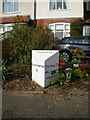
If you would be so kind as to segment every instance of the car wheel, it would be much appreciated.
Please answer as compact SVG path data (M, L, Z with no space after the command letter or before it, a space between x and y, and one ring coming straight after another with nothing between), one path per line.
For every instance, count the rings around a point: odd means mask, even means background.
M72 57L71 53L67 51L63 51L60 53L60 57L62 57L65 62L71 61Z

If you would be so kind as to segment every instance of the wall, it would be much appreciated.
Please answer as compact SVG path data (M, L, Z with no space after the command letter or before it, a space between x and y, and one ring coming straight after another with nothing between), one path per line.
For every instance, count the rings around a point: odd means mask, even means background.
M20 15L24 16L25 20L29 14L32 20L34 16L33 15L33 10L34 12L33 8L34 10L33 2L20 2L20 6L19 4L20 8L20 11L19 12L9 13L3 13L2 2L1 0L0 3L0 22L6 22L6 18L7 20L7 22L13 22L14 17L18 15Z
M48 2L37 2L37 6L36 13L37 14L36 18L39 19L43 19L58 18L83 18L83 0L78 0L82 2L69 2L69 9L65 10L49 10L49 0L45 0ZM36 0L38 1L40 0ZM70 0L72 1L74 0Z
M47 26L51 23L63 22L67 23L71 23L73 21L77 20L79 18L64 18L62 19L45 19L37 20L37 26L43 26L44 28L49 27Z

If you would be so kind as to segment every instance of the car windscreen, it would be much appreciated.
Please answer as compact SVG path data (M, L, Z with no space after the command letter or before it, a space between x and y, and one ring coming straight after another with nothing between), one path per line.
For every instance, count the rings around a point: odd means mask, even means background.
M72 39L69 37L65 37L67 38L63 38L59 43L72 43Z

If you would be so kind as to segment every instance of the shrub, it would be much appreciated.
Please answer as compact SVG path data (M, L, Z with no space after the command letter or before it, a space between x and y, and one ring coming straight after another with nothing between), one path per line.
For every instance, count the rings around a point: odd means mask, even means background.
M70 35L73 36L77 36L82 35L83 28L82 30L82 28L85 21L83 19L79 19L71 23L70 28Z
M0 75L1 77L0 77L0 80L2 80L3 83L7 82L8 78L10 78L14 76L13 73L12 73L7 69L7 66L6 63L7 61L4 61L0 59ZM1 82L1 81L0 81Z
M64 72L60 72L56 74L54 73L53 76L53 78L51 78L50 82L53 86L54 84L63 85L65 80L65 73ZM55 74L55 77L54 75Z
M82 61L82 63L80 65L80 69L82 69L84 73L89 74L90 74L90 61L88 60L84 61L86 60Z
M72 72L72 80L77 79L75 80L79 79L79 80L83 81L87 79L86 76L86 75L81 69L77 68L78 69L74 69Z
M85 53L82 49L78 48L73 48L75 49L71 49L72 55L72 62L81 62L81 60L87 55Z
M3 60L7 60L8 58L10 47L10 42L8 38L2 41L2 58Z
M53 76L50 81L50 82L52 85L57 84L61 86L62 85L70 81L71 79L71 74L72 74L70 70L65 70L67 71L59 71L59 73L53 72L52 76L53 74Z
M30 66L31 64L31 52L34 48L34 50L49 49L52 49L52 47L54 43L55 39L53 33L47 28L48 29L43 29L43 28L39 26L35 28L33 27L29 27L28 25L24 24L23 25L21 24L16 23L13 27L13 29L10 33L8 40L10 41L10 46L9 57L7 61L8 61L8 64L16 64L20 66Z

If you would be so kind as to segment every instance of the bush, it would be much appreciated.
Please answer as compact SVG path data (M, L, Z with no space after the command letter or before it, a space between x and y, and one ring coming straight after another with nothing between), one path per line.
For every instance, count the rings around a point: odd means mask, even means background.
M71 48L72 56L72 62L81 62L82 60L86 55L86 54L82 49L78 48L73 48L72 50Z
M70 35L73 36L77 36L82 35L83 29L83 25L85 21L83 19L79 19L71 23L70 28Z
M74 69L72 72L72 80L77 79L75 80L80 79L78 80L83 81L87 79L86 76L86 75L81 69L77 68L78 69Z
M90 61L88 60L84 61L86 60L82 61L82 63L80 65L80 69L82 69L85 74L90 74Z
M3 60L7 60L9 54L10 46L10 42L8 38L2 41L2 58Z
M69 70L61 71L58 72L60 73L55 73L55 71L52 75L52 79L51 77L50 83L51 85L55 85L56 84L60 86L66 84L64 83L70 82L71 78L71 73L72 75L70 68Z
M2 61L4 60L0 59L0 82L4 83L7 82L8 78L10 78L14 76L13 73L10 72L7 68L6 62L8 61Z
M8 39L10 42L10 50L8 55L9 55L7 62L8 60L8 64L16 64L20 66L30 66L31 64L31 55L32 57L31 52L33 50L52 49L52 47L54 43L55 39L53 33L48 29L43 29L43 28L39 26L35 28L33 27L29 27L28 25L24 24L22 25L17 23L17 25L16 23L13 27L13 30L11 31Z

